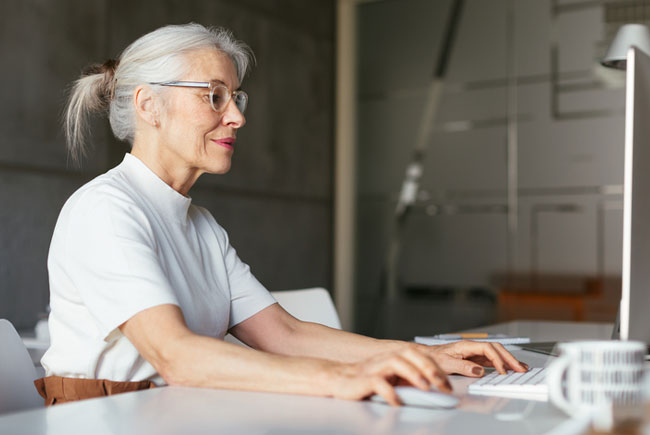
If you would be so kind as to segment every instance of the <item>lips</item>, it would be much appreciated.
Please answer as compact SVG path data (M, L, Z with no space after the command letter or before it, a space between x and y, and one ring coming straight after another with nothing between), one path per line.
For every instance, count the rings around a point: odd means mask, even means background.
M236 139L233 137L229 137L227 138L215 139L211 139L211 141L215 143L228 149L233 150L234 148L234 144Z

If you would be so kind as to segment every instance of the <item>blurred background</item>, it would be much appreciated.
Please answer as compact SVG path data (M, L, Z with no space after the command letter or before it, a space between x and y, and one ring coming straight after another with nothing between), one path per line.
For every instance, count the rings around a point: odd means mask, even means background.
M105 118L98 118L93 129L93 149L81 168L74 167L67 156L59 123L68 87L86 65L115 57L136 38L165 24L193 22L227 27L252 47L258 62L242 85L250 96L246 127L240 132L231 172L222 176L203 176L190 193L195 203L207 207L229 232L233 246L270 291L320 286L331 290L345 328L381 337L409 338L517 319L614 321L620 296L624 109L624 74L598 65L617 29L624 23L648 23L650 1L614 0L465 0L453 21L454 0L3 0L0 86L0 318L8 318L19 330L32 328L48 307L47 251L57 216L65 200L81 185L119 163L129 146L114 139ZM429 122L432 132L427 137L416 200L396 232L395 207L421 124ZM435 117L422 119L428 91L445 46L448 60ZM399 254L389 260L388 248L398 239ZM445 43L451 22L455 30L453 42Z
M394 225L393 213L405 170L410 160L430 83L443 47L454 0L371 1L357 6L358 57L357 274L356 284L357 324L361 330L405 338L417 333L449 331L519 318L613 322L620 296L624 111L624 74L598 65L621 24L647 21L650 3L637 1L585 1L541 0L465 1L458 16L437 114L422 163L422 174L416 202L402 227L395 276L397 297L392 300L376 290L385 287L386 251ZM376 301L374 310L365 309L374 296Z

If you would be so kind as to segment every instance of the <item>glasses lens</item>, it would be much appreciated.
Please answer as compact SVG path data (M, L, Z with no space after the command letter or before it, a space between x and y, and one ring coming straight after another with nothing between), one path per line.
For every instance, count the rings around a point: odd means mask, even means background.
M248 100L248 95L243 91L237 91L234 95L235 104L242 115L245 111L247 106Z
M221 85L217 85L212 88L211 93L211 105L213 110L217 112L222 112L225 108L229 98L229 92L226 86Z
M213 87L211 91L211 105L213 110L219 113L224 111L231 97L230 92L226 86L220 84ZM234 101L239 111L243 114L246 109L248 101L248 95L243 91L237 91L233 93Z

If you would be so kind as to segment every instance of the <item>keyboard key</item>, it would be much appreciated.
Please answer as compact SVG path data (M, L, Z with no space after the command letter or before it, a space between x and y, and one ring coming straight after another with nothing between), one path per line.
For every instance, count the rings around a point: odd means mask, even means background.
M548 390L545 381L545 368L532 368L528 372L522 373L511 371L503 375L497 372L493 372L476 381L470 385L468 390L470 394L492 395L539 400L547 400Z
M539 373L539 369L534 368L532 370L531 368L528 372L521 374L523 375L518 378L512 383L520 385L526 383L536 375Z

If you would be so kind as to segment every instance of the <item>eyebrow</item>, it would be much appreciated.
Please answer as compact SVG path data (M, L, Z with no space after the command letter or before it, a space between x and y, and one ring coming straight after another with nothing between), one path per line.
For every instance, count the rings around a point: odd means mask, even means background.
M211 79L210 82L217 82L224 85L230 89L228 85L223 81L219 79ZM241 86L239 86L239 87L234 90L237 91L241 90Z

